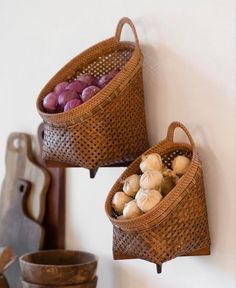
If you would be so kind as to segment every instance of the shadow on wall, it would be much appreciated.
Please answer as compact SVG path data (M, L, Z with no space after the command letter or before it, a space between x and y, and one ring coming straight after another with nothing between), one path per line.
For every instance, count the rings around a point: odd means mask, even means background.
M231 276L235 273L234 268L232 251L235 251L233 240L232 233L225 225L227 220L227 214L223 211L227 211L227 202L230 203L230 191L224 191L224 181L227 181L227 174L222 166L223 160L227 158L227 153L219 158L219 153L223 146L222 141L227 142L229 130L225 129L228 124L232 122L231 115L233 115L233 105L228 105L226 95L222 91L218 83L211 80L202 72L196 67L181 56L164 46L155 47L150 45L143 45L142 49L144 56L144 84L147 125L149 138L151 145L155 144L166 137L167 128L172 121L180 121L189 129L194 139L203 163L206 193L208 208L209 222L212 244L212 256L202 261L209 261L209 265L217 265L219 270L222 269ZM177 134L176 140L185 142L186 138ZM224 197L221 193L225 193ZM203 72L205 67L202 67Z
M120 265L120 264L124 264L124 261L120 260L116 261L110 258L110 259L103 257L99 256L98 277L98 288L101 287L110 287L115 288L128 287L133 288L131 287L140 288L144 288L146 284L145 279L142 274L138 273L134 268L130 269L130 268L124 265ZM105 273L106 273L106 277L101 276Z
M233 266L235 255L231 252L235 250L235 243L233 237L227 237L227 230L230 232L235 227L230 227L233 223L233 222L223 219L228 217L227 208L228 210L227 203L232 200L226 198L230 196L230 193L224 193L227 191L223 191L222 186L219 182L222 177L222 172L220 168L222 164L222 159L219 159L214 151L214 148L208 143L207 136L204 130L201 126L196 126L194 130L192 131L195 136L196 134L200 140L201 138L201 144L197 147L199 155L202 160L204 177L204 183L208 214L209 225L211 241L211 253L214 257L207 258L210 263L211 261L218 262L219 268L232 277L235 273L234 264ZM228 222L228 227L225 227L224 221ZM227 170L225 174L229 172ZM222 263L224 264L222 268Z
M215 242L220 234L220 229L219 225L220 221L220 210L219 212L220 201L219 197L221 192L217 188L217 184L215 180L220 178L220 172L217 168L220 164L213 150L207 142L207 138L201 126L197 126L193 129L192 133L198 136L199 139L201 139L201 146L196 143L199 156L202 162L204 178L205 193L207 205L210 234L212 243L211 244L211 249L213 253L215 249ZM211 171L213 166L215 171ZM214 224L214 229L212 228Z

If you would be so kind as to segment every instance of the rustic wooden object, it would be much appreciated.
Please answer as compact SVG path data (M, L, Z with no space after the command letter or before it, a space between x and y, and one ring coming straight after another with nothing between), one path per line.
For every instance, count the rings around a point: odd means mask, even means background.
M44 249L63 249L65 246L65 183L66 179L65 172L65 168L61 167L48 167L42 158L41 154L43 134L43 123L41 123L38 128L37 134L38 142L38 147L37 160L39 164L47 169L50 175L51 180L48 189L46 200L46 210L43 225L45 229L45 234Z
M7 267L14 261L15 257L14 257L12 249L8 246L4 246L6 247L0 247L0 275L3 274L4 270L6 270Z
M0 275L0 288L8 288L9 287L6 279L4 275Z
M95 169L100 166L132 161L149 147L147 134L144 103L143 75L142 74L143 56L139 44L137 33L134 25L130 19L126 18L122 18L118 23L114 37L105 40L91 47L75 57L69 62L45 85L37 99L37 108L40 115L44 122L44 129L45 133L43 149L43 153L44 157L48 162L53 161L64 163L69 166L80 167L84 167L90 169ZM63 81L72 81L81 75L88 73L98 78L113 71L113 69L120 71L104 88L88 101L77 107L64 113L46 113L42 105L43 99L46 95L54 89L56 85ZM124 25L129 25L134 34L135 42L125 41L121 41L121 35Z
M27 202L27 213L31 218L40 223L42 222L44 216L45 208L45 200L50 178L46 170L42 168L37 165L34 159L32 148L32 139L30 135L23 133L11 133L8 138L6 150L6 172L2 187L2 191L0 207L1 209L0 215L4 214L8 210L11 205L12 200L18 197L18 196L15 190L16 181L19 179L23 179L29 181L31 184L31 189L28 195Z
M178 256L210 255L210 239L204 188L202 166L192 137L190 133L184 125L178 122L172 122L168 129L166 138L158 144L152 147L143 154L147 155L153 153L157 153L161 155L163 164L166 168L171 168L173 159L178 155L183 155L191 159L188 169L180 179L175 187L151 210L138 217L129 219L118 219L113 216L113 210L111 204L114 194L122 188L122 180L133 174L140 174L140 167L141 157L137 158L122 174L117 180L107 197L105 207L108 216L113 225L113 253L114 259L124 259L137 258L149 261L157 264L157 272L161 273L161 264ZM181 128L185 133L188 138L190 144L186 143L179 143L174 141L174 133L176 128Z
M57 287L65 285L76 285L90 281L95 278L97 266L97 259L95 255L90 253L80 251L58 250L48 250L46 251L41 251L22 256L20 259L20 263L22 275L22 279L27 282L32 283L43 285L51 285Z
M184 255L180 255L181 257L186 256L204 256L211 255L210 246L206 247L205 247L201 249L191 252L188 254Z
M46 170L38 166L35 162L32 150L32 139L30 135L23 133L11 133L8 139L6 150L6 171L2 186L0 204L0 241L1 245L9 245L17 256L19 256L25 253L42 248L43 238L43 231L40 225L30 219L31 218L39 222L43 220L45 208L45 197L49 181L49 177ZM16 261L5 273L8 279L10 287L16 288L19 281L19 263ZM30 217L29 219L26 215Z
M7 246L8 245L12 248L15 255L19 256L29 252L41 249L43 245L43 241L44 233L43 228L37 223L29 218L25 213L27 205L27 198L29 194L31 186L31 183L25 180L19 179L13 182L15 186L14 192L9 193L8 197L4 197L3 202L1 198L1 208L6 206L9 208L7 210L3 209L0 210L0 241L1 245ZM19 265L18 261L14 261L16 262L6 271L5 275L8 281L11 288L19 287L20 272ZM3 190L2 193L6 193Z
M4 277L3 272L15 261L15 257L12 250L9 246L4 246L6 247L0 247L0 288L7 288L9 287L5 276Z
M96 288L97 281L97 277L96 277L92 280L81 284L75 285L70 285L56 286L58 288ZM22 284L23 288L51 288L56 287L54 286L43 285L37 284L27 283L27 282L22 280Z
M156 264L156 269L158 274L162 273L162 264Z

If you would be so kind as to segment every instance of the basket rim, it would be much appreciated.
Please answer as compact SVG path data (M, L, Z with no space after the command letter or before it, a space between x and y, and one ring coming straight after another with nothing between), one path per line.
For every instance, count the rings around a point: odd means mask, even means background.
M130 80L131 77L137 73L142 66L143 60L143 56L141 51L133 42L127 41L123 41L119 42L115 37L111 37L96 44L83 51L68 62L49 80L38 95L36 103L37 110L42 119L48 124L57 127L73 126L80 122L82 122L96 114L104 110L104 106L108 105L125 87ZM57 83L68 80L68 74L66 72L72 66L81 58L85 58L101 48L111 52L122 49L132 49L133 51L132 55L123 68L104 88L88 101L77 107L69 111L60 113L45 113L42 108L42 99L52 90L48 87L55 86L56 81ZM71 77L77 71L71 71ZM95 58L99 58L98 54ZM55 85L50 85L53 82ZM77 70L80 69L78 65ZM64 77L61 76L62 73Z
M74 264L64 264L60 265L50 264L46 264L34 263L27 260L25 259L30 256L34 256L38 255L40 256L44 254L45 255L49 254L47 253L55 254L59 252L65 252L65 250L64 249L60 249L54 250L56 249L52 249L50 250L43 250L32 252L27 253L19 257L20 264L29 266L34 267L41 267L45 268L52 267L56 267L59 269L66 267L70 268L71 267L78 267L84 265L97 264L98 260L98 257L94 254L93 253L80 250L66 250L67 253L71 253L71 254L75 253L82 256L89 256L91 259L86 262Z
M120 176L112 187L110 191L107 196L105 203L105 210L108 217L112 224L117 227L123 230L128 231L138 231L145 230L150 228L150 224L155 220L155 223L160 223L171 213L171 209L173 206L177 206L180 201L184 196L188 187L191 183L190 179L194 178L198 170L199 166L201 167L201 165L195 146L185 143L179 142L177 143L166 139L157 144L153 146L143 153L144 155L147 154L152 153L160 147L167 144L170 146L164 153L160 153L160 155L164 155L169 151L184 148L192 151L192 157L190 165L188 169L184 175L180 179L178 183L158 204L149 211L141 215L134 218L126 219L117 219L112 216L110 212L111 210L111 202L112 198L116 191L115 190L116 186L129 175L129 170L136 165L141 162L141 156L140 156L130 164L124 172Z

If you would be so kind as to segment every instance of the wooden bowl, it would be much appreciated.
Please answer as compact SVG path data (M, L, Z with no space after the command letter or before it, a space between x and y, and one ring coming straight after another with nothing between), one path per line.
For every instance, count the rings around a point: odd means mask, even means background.
M23 280L30 283L44 285L60 286L80 284L91 280L95 277L97 266L97 259L95 255L90 253L79 251L57 250L47 250L26 254L20 257L20 265L22 277Z
M97 277L96 277L92 280L81 284L75 285L62 285L64 286L47 285L35 284L29 283L23 280L21 281L22 285L22 288L56 288L54 287L61 288L96 288L97 281Z

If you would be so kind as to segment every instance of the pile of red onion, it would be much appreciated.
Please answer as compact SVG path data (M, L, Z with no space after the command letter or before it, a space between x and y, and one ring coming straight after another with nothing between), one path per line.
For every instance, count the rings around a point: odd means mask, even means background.
M86 74L78 76L74 81L70 82L62 82L56 85L53 91L46 95L43 100L42 104L43 108L46 113L56 113L65 112L70 110L82 104L87 101L93 97L103 88L119 73L120 69L114 69L109 73L105 75L98 79L90 74Z

